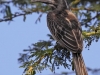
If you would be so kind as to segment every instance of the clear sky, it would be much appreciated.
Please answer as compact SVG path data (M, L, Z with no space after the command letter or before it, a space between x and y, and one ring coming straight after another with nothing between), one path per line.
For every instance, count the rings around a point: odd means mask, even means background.
M0 23L0 52L1 50L0 55L0 75L22 75L23 69L19 68L20 65L17 60L19 57L19 53L22 53L23 51L23 49L28 49L28 46L31 46L31 44L37 42L39 40L46 40L49 38L46 36L49 32L50 33L47 27L46 20L46 15L45 13L41 19L41 22L39 22L36 24L35 25L35 21L38 17L38 15L36 14L34 14L32 15L27 16L27 18L25 22L23 22L23 17L19 17L14 19L14 21L10 22L10 24L7 23L9 22L6 22ZM84 48L83 55L85 63L87 67L90 67L94 69L96 68L100 68L100 41L96 43L95 42L91 45L90 50ZM52 74L49 69L47 70L46 70L41 73L37 73L36 75L43 75ZM56 70L56 73L61 73L63 71L68 71L61 67L59 70Z

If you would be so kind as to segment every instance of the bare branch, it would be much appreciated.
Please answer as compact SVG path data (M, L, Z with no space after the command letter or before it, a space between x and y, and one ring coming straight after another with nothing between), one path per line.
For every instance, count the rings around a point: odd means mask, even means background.
M36 21L34 22L36 23L41 20L41 18L43 14L40 14Z

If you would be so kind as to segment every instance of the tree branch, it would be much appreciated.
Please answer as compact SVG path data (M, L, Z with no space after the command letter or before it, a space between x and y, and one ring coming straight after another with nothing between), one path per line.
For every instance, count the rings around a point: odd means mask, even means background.
M11 21L13 18L26 15L27 14L31 14L33 12L21 13L17 12L14 14L12 14L12 17L8 17L3 19L0 19L0 22L7 21Z
M96 35L96 34L100 35L100 31L99 29L96 33L95 31L89 32L83 31L82 35L83 33L83 35L88 37L91 36Z
M13 2L15 1L0 1L0 4L3 4L7 3L8 4Z
M75 8L71 7L71 10L77 10L75 11L79 10L83 10L92 11L96 11L90 8Z

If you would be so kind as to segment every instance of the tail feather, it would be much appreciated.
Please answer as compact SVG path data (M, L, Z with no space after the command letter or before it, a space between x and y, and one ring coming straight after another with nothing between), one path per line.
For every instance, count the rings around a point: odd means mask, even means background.
M85 65L83 58L81 53L73 53L73 60L76 73L76 75L88 75Z

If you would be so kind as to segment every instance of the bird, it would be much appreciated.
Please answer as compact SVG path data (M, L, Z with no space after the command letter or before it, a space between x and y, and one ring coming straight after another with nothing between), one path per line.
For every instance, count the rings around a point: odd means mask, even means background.
M83 45L82 30L81 26L77 18L71 11L66 0L54 0L57 5L52 5L51 9L52 7L52 9L49 13L48 11L47 18L47 25L52 35L52 36L57 42L58 43L63 47L70 51L71 53L72 51L74 66L76 73L76 75L88 75L84 61L83 57L82 56Z

